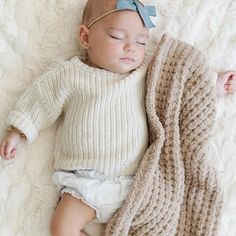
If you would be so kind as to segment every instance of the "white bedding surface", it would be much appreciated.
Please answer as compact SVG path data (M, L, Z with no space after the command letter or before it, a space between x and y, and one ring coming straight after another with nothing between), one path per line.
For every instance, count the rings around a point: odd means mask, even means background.
M41 72L58 56L70 53L77 49L76 35L83 5L86 1L70 0L42 0L38 1L32 0L23 1L19 0L0 0L0 137L4 135L6 127L4 121L8 113L13 107L18 97ZM36 141L29 145L21 145L16 160L8 161L0 160L0 236L50 236L49 229L50 219L58 199L54 186L51 181L53 147L56 128L56 123L54 126L42 131ZM153 0L143 2L155 4L158 10L158 16L155 21L157 26L151 33L151 42L148 49L153 49L157 40L162 33L166 32L197 47L206 55L212 68L217 71L222 71L228 69L236 69L236 0ZM218 170L223 187L224 195L224 205L220 232L220 236L236 236L236 230L236 94L219 98L217 102L217 115L212 137L209 144L209 160ZM100 235L96 229L92 232L93 236Z

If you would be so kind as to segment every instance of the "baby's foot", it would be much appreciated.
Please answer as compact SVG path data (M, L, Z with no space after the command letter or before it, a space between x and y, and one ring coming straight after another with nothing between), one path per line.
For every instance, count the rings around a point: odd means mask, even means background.
M216 83L216 91L217 95L227 94L231 94L235 92L236 90L236 72L234 71L228 71L218 74L218 77Z

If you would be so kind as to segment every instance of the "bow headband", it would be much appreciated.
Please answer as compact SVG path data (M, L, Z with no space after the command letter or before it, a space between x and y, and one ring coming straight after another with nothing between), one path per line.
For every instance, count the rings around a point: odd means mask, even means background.
M109 11L105 13L98 17L88 24L88 28L89 28L95 23L109 14L117 11L126 10L130 10L138 12L138 13L144 24L146 28L151 28L155 26L152 22L150 18L150 16L156 16L156 10L154 6L145 6L138 0L117 0L117 3L116 8Z

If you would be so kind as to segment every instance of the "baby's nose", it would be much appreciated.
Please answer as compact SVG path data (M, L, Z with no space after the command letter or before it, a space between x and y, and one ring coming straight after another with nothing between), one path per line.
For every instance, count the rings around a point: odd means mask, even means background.
M133 43L127 43L124 48L125 51L128 52L135 52L135 47Z

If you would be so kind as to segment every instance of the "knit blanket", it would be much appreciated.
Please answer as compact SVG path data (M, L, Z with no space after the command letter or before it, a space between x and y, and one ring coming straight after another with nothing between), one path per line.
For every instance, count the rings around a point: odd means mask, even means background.
M147 79L146 108L148 120L150 140L150 145L143 157L135 177L133 187L124 204L114 215L107 226L105 235L161 235L165 236L178 235L217 235L219 220L221 215L222 197L221 191L215 171L211 168L206 157L206 146L214 120L215 112L215 90L211 78L211 74L203 57L195 48L165 35L161 39L149 68Z
M4 135L6 126L4 121L21 93L26 89L33 80L47 68L49 64L59 56L73 52L78 48L76 37L78 23L80 19L85 0L60 0L40 1L0 0L0 86L1 90L0 97L1 101L0 110L0 139ZM9 162L0 160L0 236L49 236L50 219L58 200L58 196L51 180L52 168L52 154L57 123L46 130L42 131L36 141L30 145L19 146L17 158ZM142 2L153 4L157 7L158 16L155 20L157 27L151 31L150 43L148 47L148 51L154 51L161 36L164 32L169 32L173 37L189 43L204 53L212 69L219 71L236 68L236 29L234 25L236 13L236 0L228 0L207 1L203 0L194 1L168 0L164 1L158 0L145 0ZM219 180L222 186L224 200L219 230L219 236L231 236L236 235L236 173L235 169L236 163L235 155L236 151L236 95L217 98L215 123L207 147L207 154L208 163L215 167L219 175ZM191 212L191 200L189 206L183 205L179 206L179 199L189 199L186 195L186 188L180 185L182 176L177 173L170 174L168 179L162 179L171 183L178 178L178 186L169 189L166 193L168 200L174 199L177 207L174 220L180 212L181 217L178 226L179 232L181 232L181 223L186 222L187 226L183 230L187 231L193 221L192 228L197 231L202 232L200 226L196 227L196 222L200 222L206 219L213 219L209 215L209 211L203 219L196 218L199 214L200 208L192 207L193 211L187 219L195 219L194 221L185 220L185 212ZM87 231L94 236L104 235L104 227L100 225L89 225ZM158 220L167 220L170 215L164 215L171 212L166 209L174 209L170 206L154 211ZM132 222L128 221L125 231L132 225L130 232L136 232L139 227L139 217ZM166 125L165 118L161 117L160 111L165 108L157 107L159 120L165 130ZM138 209L132 209L132 213L141 212L145 204L138 201ZM152 216L148 212L147 217L148 221ZM210 232L214 231L212 227L217 224L213 222ZM147 199L150 199L150 194L147 190ZM169 225L178 225L175 221ZM111 223L107 230L112 230ZM208 183L202 187L212 186ZM159 166L166 166L164 162ZM156 191L162 191L157 187ZM198 212L194 218L194 212ZM213 209L218 209L212 205Z

